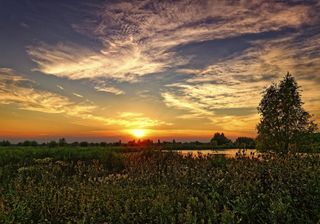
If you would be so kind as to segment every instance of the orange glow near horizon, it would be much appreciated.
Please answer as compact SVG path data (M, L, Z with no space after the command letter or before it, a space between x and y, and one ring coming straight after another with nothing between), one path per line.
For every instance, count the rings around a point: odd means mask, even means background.
M55 140L64 137L68 142L85 140L88 141L104 141L111 142L120 140L124 142L130 141L134 139L149 139L155 141L159 140L164 141L170 141L174 139L177 141L193 141L198 140L204 142L209 142L215 132L223 132L229 138L233 140L240 136L246 136L255 138L256 134L254 130L251 132L236 132L232 131L215 129L211 130L176 129L143 129L143 128L115 130L79 130L73 129L67 130L64 126L60 129L48 131L43 130L45 127L38 131L34 128L31 128L29 124L27 127L20 126L20 128L16 127L16 131L10 131L0 128L0 139L10 139L27 140L31 139L38 140Z

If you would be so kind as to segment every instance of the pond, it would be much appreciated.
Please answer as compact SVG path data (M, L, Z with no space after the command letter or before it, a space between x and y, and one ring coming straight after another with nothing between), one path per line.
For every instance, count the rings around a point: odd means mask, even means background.
M207 154L214 155L223 155L228 158L234 158L238 155L241 155L242 157L246 157L250 158L255 157L259 154L261 154L256 151L256 149L248 149L244 150L234 149L223 149L217 150L206 149L202 150L171 150L172 152L176 152L182 154L182 155L186 155L190 154L195 157L199 156L200 155L209 155Z

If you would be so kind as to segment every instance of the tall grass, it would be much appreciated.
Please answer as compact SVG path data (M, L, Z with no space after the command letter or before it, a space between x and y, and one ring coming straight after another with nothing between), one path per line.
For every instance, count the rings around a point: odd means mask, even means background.
M35 158L44 158L49 157L55 160L80 160L103 159L111 154L109 153L116 153L123 152L129 150L122 146L108 147L70 147L72 146L49 148L51 147L30 147L32 146L24 147L16 147L0 147L0 165L22 163L28 164Z
M0 219L2 223L187 223L317 223L320 219L320 161L318 156L307 155L299 156L293 155L285 157L265 157L261 159L227 159L222 156L200 156L195 158L191 156L184 157L172 152L164 153L152 151L146 151L123 154L112 150L101 154L93 152L98 149L92 148L92 152L88 148L78 154L84 157L67 157L50 154L38 154L41 158L33 158L3 163L0 167L1 191L0 198Z

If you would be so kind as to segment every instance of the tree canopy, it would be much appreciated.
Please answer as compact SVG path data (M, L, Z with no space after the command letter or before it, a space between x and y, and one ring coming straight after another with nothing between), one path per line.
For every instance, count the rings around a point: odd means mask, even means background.
M235 141L234 143L237 148L252 149L254 149L256 146L255 140L253 138L247 137L238 137Z
M265 90L261 101L258 107L258 111L260 115L260 121L257 127L258 132L257 143L257 149L264 151L273 151L282 153L286 153L290 150L294 150L303 144L304 136L316 131L317 126L311 119L311 115L302 108L303 103L301 99L301 91L294 77L289 73L287 73L278 85L274 83Z
M215 133L212 139L211 138L211 143L216 143L216 145L221 146L221 145L225 145L232 142L232 141L225 136L224 133L217 133L219 132Z

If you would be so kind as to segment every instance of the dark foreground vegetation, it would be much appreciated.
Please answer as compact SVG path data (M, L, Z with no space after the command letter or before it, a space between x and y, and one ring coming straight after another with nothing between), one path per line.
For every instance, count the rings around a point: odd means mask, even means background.
M266 155L262 158L252 159L241 158L227 159L222 156L201 156L194 158L190 156L184 157L178 154L169 152L164 153L148 150L127 153L123 148L109 148L105 150L93 147L83 148L66 147L61 149L9 147L0 149L1 160L0 171L0 223L7 223L294 223L320 223L320 157L312 154L277 156Z

